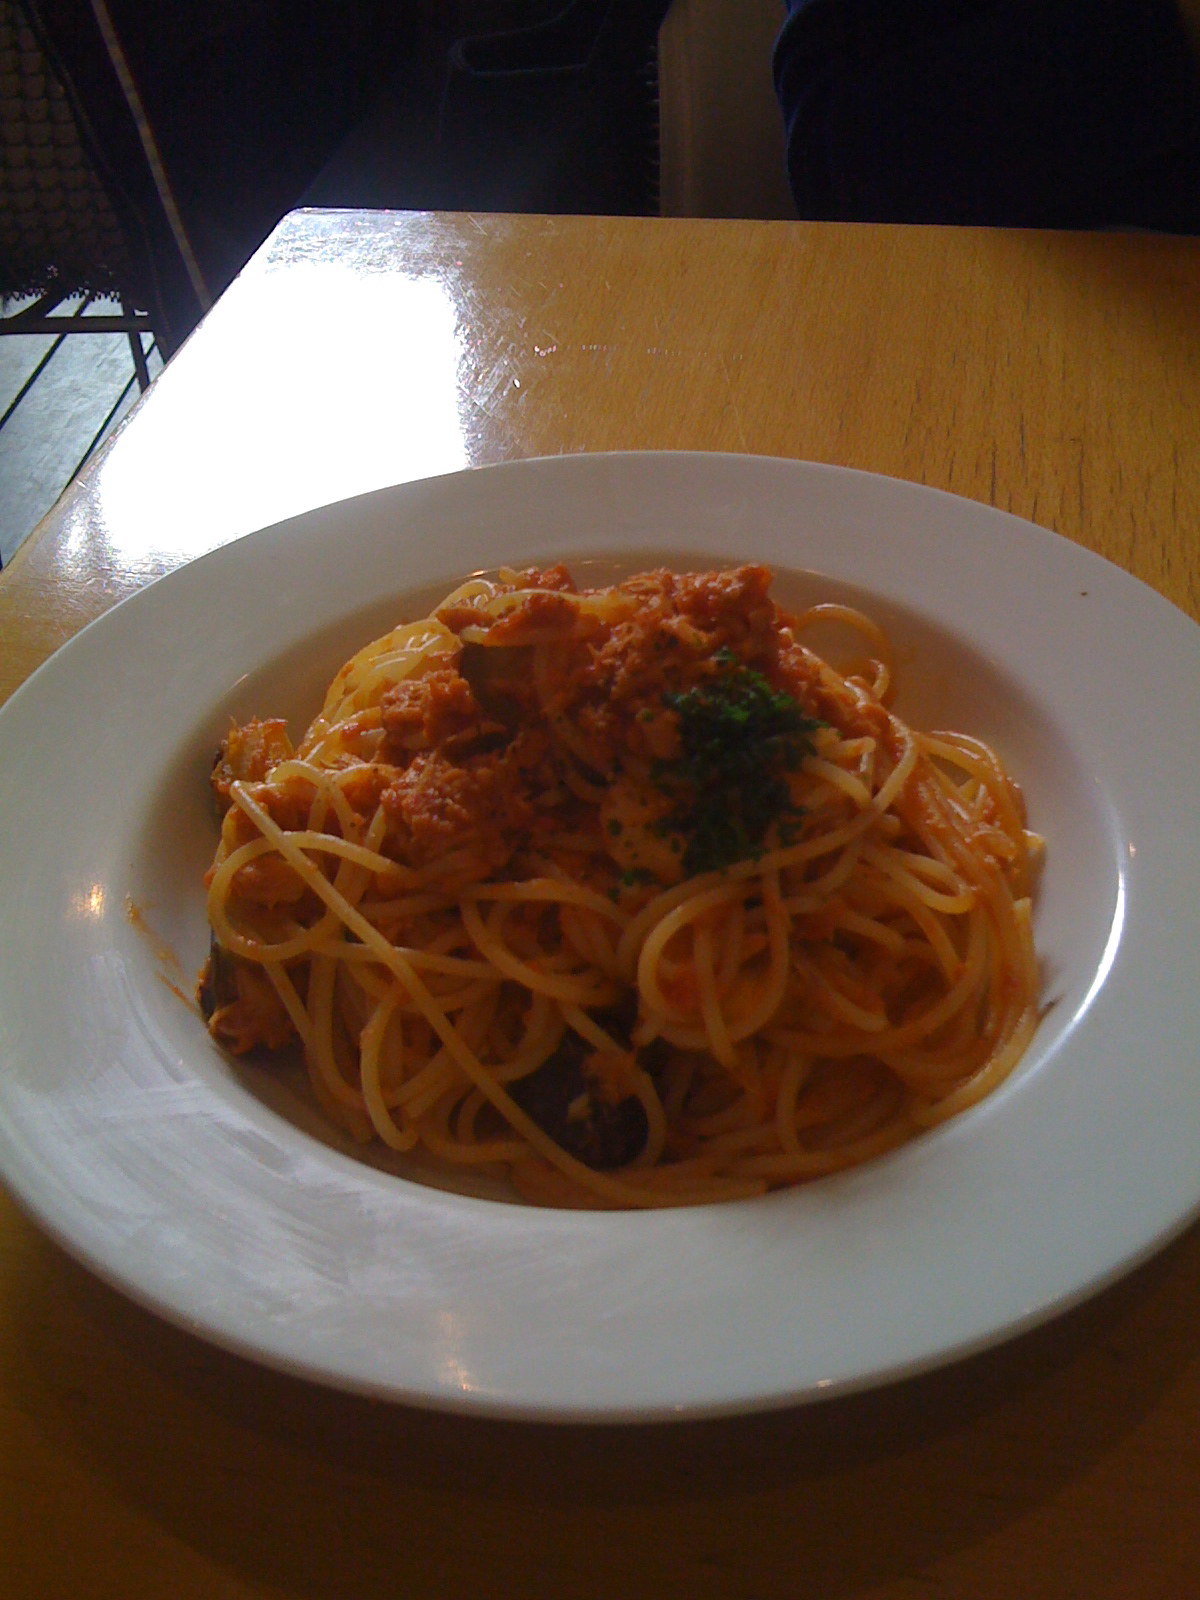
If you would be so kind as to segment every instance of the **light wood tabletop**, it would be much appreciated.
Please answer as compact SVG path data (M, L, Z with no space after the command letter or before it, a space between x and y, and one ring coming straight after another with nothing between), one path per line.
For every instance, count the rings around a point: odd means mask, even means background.
M58 646L120 599L203 552L296 512L377 486L498 461L579 451L688 448L807 458L890 473L1009 509L1109 557L1200 620L1200 241L1148 236L767 223L313 212L289 216L0 578L0 698L6 697ZM440 1416L341 1395L259 1367L166 1325L90 1275L0 1195L0 1592L17 1597L516 1596L863 1597L1180 1597L1200 1592L1200 1241L1196 1229L1100 1297L1005 1347L877 1392L759 1417L634 1427L543 1426Z

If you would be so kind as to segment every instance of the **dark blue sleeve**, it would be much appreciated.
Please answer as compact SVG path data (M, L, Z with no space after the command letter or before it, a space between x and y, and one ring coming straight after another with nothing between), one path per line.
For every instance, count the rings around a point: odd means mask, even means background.
M789 172L800 216L868 220L1047 226L1133 225L1200 231L1200 72L1173 0L792 0L775 53L776 85L787 127Z

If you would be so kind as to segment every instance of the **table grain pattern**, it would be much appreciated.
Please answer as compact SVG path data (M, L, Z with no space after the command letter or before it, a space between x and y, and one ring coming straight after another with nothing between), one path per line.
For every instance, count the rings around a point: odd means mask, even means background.
M101 454L69 489L0 580L0 699L78 629L158 575L255 528L348 494L466 466L557 453L631 448L732 450L847 464L926 483L1009 509L1099 551L1200 620L1200 242L1166 237L778 223L304 212L287 217ZM76 1264L0 1195L0 1593L17 1597L516 1596L865 1597L1182 1597L1200 1592L1200 1245L1196 1229L1091 1303L999 1350L880 1392L775 1415L651 1428L548 1427L439 1417L333 1394L218 1351L133 1305Z

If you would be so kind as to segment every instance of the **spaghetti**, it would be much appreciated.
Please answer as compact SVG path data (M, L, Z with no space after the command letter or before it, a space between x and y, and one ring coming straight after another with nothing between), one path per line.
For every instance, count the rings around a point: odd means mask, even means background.
M398 626L360 651L337 674L315 719L294 750L282 721L253 721L230 730L212 775L225 815L207 889L213 949L200 982L211 1034L235 1052L300 1045L321 1107L355 1137L506 1177L523 1198L559 1205L655 1206L741 1198L866 1161L980 1100L1012 1071L1038 1022L1039 984L1030 906L1041 843L1027 831L1021 794L988 746L961 733L915 733L893 713L888 640L862 613L827 604L790 617L770 599L767 569L680 575L655 570L606 588L578 591L564 567L470 579L427 618ZM833 619L861 638L863 658L841 675L803 643L812 623Z

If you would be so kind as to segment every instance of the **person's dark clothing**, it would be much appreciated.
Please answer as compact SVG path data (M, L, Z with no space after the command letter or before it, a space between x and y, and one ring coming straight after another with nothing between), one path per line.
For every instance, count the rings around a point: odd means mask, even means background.
M1172 0L793 0L775 52L775 82L787 126L789 175L801 217L851 220L1078 227L1136 226L1200 233L1200 69Z

